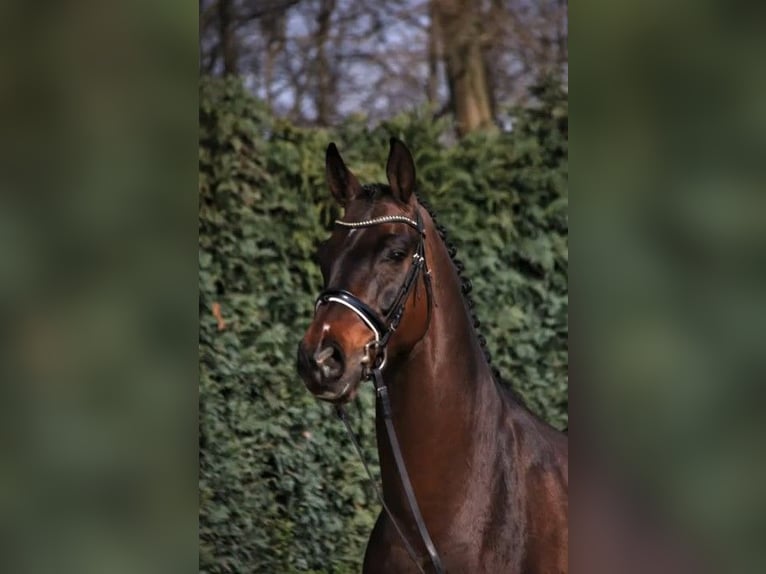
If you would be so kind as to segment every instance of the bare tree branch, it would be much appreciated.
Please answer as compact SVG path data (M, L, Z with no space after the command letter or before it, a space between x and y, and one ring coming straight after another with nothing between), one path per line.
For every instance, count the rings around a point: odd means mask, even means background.
M466 130L472 125L490 125L501 107L525 100L529 88L542 73L554 72L565 84L568 70L568 0L291 0L200 0L200 72L208 74L243 74L247 86L266 101L276 114L286 114L297 122L330 124L347 114L363 112L372 120L385 118L402 109L427 103L442 111L449 108Z

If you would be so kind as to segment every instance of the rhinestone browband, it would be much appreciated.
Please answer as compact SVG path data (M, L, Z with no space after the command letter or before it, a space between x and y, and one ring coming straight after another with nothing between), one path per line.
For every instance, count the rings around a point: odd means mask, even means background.
M340 220L335 220L335 224L345 227L354 228L366 227L383 223L391 223L398 222L407 224L418 230L420 230L418 223L414 220L408 217L400 215L388 215L357 222L347 222Z

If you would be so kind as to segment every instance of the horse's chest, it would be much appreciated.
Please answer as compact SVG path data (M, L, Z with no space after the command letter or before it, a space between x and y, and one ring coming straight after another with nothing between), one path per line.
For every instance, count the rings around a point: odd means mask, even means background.
M474 574L484 572L493 574L499 572L514 574L517 570L509 569L510 564L509 549L500 543L488 548L470 525L454 525L450 532L433 538L447 574L469 573ZM375 528L368 544L363 574L414 574L420 572L398 537L396 532L384 516ZM433 572L425 552L419 552L420 564L425 572ZM498 534L498 540L503 539L502 535Z

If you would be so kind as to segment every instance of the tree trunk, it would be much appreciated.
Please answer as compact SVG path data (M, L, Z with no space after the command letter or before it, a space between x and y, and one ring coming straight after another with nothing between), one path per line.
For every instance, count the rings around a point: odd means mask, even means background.
M274 99L274 72L278 55L284 50L286 33L286 18L285 13L277 13L264 16L261 20L260 25L262 34L266 40L266 60L264 70L264 89L266 102L269 109L273 109Z
M317 116L316 120L319 125L329 125L332 108L334 88L332 78L332 73L326 51L326 45L329 37L332 15L336 4L335 0L322 0L320 11L317 19L318 25L316 38L317 56L316 66L317 74L316 106Z
M223 61L223 75L234 75L237 73L238 53L238 48L235 36L235 29L234 24L235 18L233 0L218 0L219 31L221 52Z
M493 125L493 113L490 92L482 50L479 22L479 10L476 2L472 0L433 0L434 10L441 35L441 43L450 93L451 106L456 120L458 132L461 136L476 130L484 129Z
M559 67L558 72L562 77L568 63L568 7L567 0L558 0L558 7L556 27L557 33L557 62Z
M440 36L437 13L435 9L435 2L429 2L429 19L430 21L428 33L428 70L427 99L430 105L435 108L438 102L438 64L440 59L439 46Z

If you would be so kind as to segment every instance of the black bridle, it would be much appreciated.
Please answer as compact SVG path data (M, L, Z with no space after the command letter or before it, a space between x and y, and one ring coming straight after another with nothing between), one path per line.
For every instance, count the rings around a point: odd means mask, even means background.
M335 221L337 225L353 229L370 227L386 223L402 223L414 228L420 236L410 268L389 311L382 317L373 309L350 292L340 289L327 289L320 294L316 302L316 309L325 304L334 303L342 305L354 312L373 333L374 338L365 345L363 379L372 379L376 392L377 401L383 414L387 433L403 488L422 541L436 573L443 574L444 570L440 558L422 517L405 465L393 423L388 390L381 372L386 362L386 349L391 337L401 321L409 295L422 272L428 300L428 325L430 325L432 302L431 278L425 255L425 230L421 216L417 211L415 219L402 215L388 215L357 222ZM417 554L388 507L368 467L342 406L337 406L337 413L343 422L360 457L382 505L400 536L410 556L420 571L424 571ZM374 349L374 358L369 354Z

